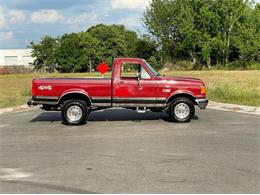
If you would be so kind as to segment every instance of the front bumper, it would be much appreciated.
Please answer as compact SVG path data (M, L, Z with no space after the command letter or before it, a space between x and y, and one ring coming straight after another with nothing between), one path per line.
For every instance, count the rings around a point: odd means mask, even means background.
M206 99L195 99L195 101L200 109L205 109L208 104L208 99L204 98Z

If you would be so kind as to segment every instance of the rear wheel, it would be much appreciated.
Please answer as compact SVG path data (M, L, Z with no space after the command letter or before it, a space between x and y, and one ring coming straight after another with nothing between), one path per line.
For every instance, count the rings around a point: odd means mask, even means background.
M174 122L188 122L193 118L195 111L194 105L192 101L189 99L185 97L181 97L174 99L170 106L168 110L168 113L171 118Z
M65 101L62 110L62 117L65 124L70 125L81 125L85 123L88 115L88 110L85 102L81 100L67 100L69 101Z

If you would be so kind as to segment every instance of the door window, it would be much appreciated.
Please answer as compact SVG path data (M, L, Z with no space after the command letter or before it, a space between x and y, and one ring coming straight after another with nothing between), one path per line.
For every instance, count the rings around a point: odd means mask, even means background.
M121 67L121 78L124 79L137 79L139 74L141 77L141 79L149 79L151 78L149 74L147 72L140 64L128 63L123 63Z

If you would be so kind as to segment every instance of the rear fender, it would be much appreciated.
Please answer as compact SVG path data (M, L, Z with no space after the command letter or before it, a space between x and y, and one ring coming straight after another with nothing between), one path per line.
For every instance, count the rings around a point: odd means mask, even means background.
M90 102L90 104L92 104L91 99L87 92L85 90L81 89L74 88L76 89L70 89L63 92L58 101L60 104L60 102L66 95L73 94L81 94L85 96L87 97L85 98L88 98Z

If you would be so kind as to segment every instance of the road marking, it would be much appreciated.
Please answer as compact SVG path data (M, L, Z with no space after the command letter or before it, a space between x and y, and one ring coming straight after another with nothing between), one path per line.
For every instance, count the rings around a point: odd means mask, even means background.
M8 168L0 168L0 179L6 180L10 180L17 179L26 178L30 176L31 174L24 172L18 170L20 169Z
M4 125L0 125L0 128L4 128L5 127L10 126L10 124L2 124Z

